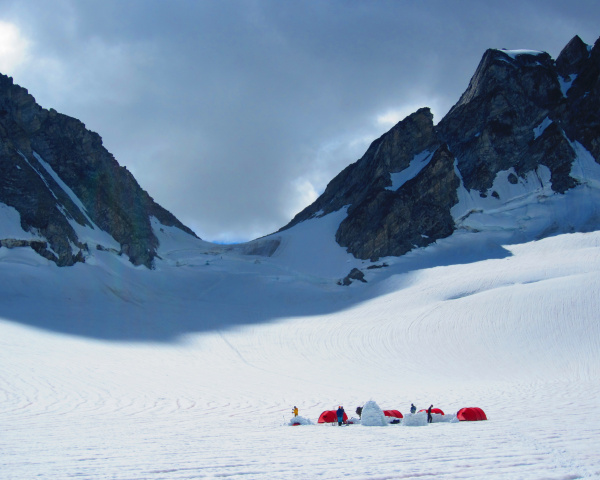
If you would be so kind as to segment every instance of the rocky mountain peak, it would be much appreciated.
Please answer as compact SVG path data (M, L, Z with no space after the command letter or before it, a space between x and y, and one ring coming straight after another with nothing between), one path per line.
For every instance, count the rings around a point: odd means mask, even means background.
M559 75L566 77L581 70L583 63L589 58L590 52L589 46L585 44L581 38L577 35L575 35L560 53L556 60L556 68Z
M174 226L191 235L195 235L169 212L161 207L142 189L134 178L103 146L101 137L97 133L87 130L82 122L52 110L47 110L38 105L26 89L14 84L12 78L0 74L0 203L15 210L19 217L22 233L17 238L7 237L0 231L0 246L8 247L29 246L61 267L84 261L90 248L110 250L127 255L132 264L152 267L158 243L152 224L152 218L164 226Z
M600 176L591 182L581 176L581 164L587 164L586 172L594 172L600 161L600 43L591 48L574 36L555 62L548 53L529 50L490 49L485 52L465 92L437 126L433 125L431 113L428 109L421 109L400 122L372 144L362 158L349 166L333 179L315 203L299 213L285 229L310 218L346 208L347 215L338 228L336 240L358 258L371 260L390 255L400 255L450 235L458 229L474 229L469 219L475 214L507 225L512 222L495 218L496 212L518 210L526 197L535 202L552 195L565 195L582 184L600 184ZM571 230L590 227L598 219L593 216L583 219L564 219L559 223L567 226L546 225L545 230L527 226L527 220L514 220L512 228L516 233L531 230L542 236L561 228Z
M552 69L553 63L549 53L525 50L488 49L484 54L467 88L453 109L458 109L470 103L479 96L487 96L496 91L511 92L518 95L523 94L535 94L536 86L541 86L536 83L548 70Z
M415 155L427 150L434 151L440 144L434 131L433 116L429 108L422 108L398 123L389 131L373 142L360 160L350 165L330 182L322 195L311 205L297 215L283 230L314 216L322 216L347 206L351 209L360 204L368 198L392 185L390 173L404 170L409 166Z
M564 98L552 58L547 53L525 50L488 50L484 55L466 91L459 101L439 123L438 132L456 156L465 187L483 192L491 187L498 172L514 166L516 157L520 158L527 152L534 137L534 130Z

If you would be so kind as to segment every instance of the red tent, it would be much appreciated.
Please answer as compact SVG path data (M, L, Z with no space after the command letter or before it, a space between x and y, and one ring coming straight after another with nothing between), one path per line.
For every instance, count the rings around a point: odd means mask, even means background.
M441 409L437 408L432 408L431 412L433 415L433 413L437 414L444 415L444 413ZM423 409L418 411L420 412L418 413L423 412L427 412L427 409Z
M383 412L386 417L392 417L399 418L403 418L403 416L400 411L396 410L384 410Z
M336 410L331 410L327 411L323 411L318 420L318 423L335 423L339 420L337 420L337 415ZM347 414L344 412L343 418L344 422L348 420Z
M487 420L486 415L482 409L475 407L466 407L468 408L463 408L458 411L457 415L458 421L474 421Z

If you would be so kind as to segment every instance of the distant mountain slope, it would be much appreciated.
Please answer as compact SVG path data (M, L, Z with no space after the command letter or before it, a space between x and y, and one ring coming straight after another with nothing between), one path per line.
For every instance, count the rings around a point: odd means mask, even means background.
M600 229L598 206L600 178L600 39L592 49L576 36L568 43L555 62L547 53L527 50L487 50L467 89L458 102L435 127L430 109L423 108L406 118L373 143L362 158L345 169L329 183L324 193L279 231L288 229L304 221L348 207L348 213L336 232L336 240L358 258L375 260L380 257L400 255L453 234L456 230L505 229L515 234L525 232L536 238L563 231ZM535 219L524 205L529 205L535 212ZM546 223L537 220L545 215Z
M120 166L114 158L103 146L99 135L86 129L79 120L40 107L25 89L13 84L12 78L0 74L0 202L16 210L20 216L21 234L10 236L0 230L0 246L8 247L29 246L45 257L62 266L84 261L89 249L109 249L128 256L132 264L152 267L158 244L151 222L154 216L163 226L173 226L195 237L192 231L154 201L139 185L127 169Z
M554 61L547 53L527 50L487 50L465 92L444 118L435 126L432 113L426 107L414 112L372 143L362 158L346 168L330 182L322 195L278 232L289 230L305 221L337 212L334 239L358 260L376 260L381 257L400 256L458 232L494 231L508 241L525 241L563 232L599 230L600 224L600 39L592 48L575 36ZM82 122L39 106L30 94L7 77L0 74L0 247L29 247L61 266L84 262L95 248L126 255L133 264L153 267L161 238L169 243L170 253L189 248L263 256L303 251L308 229L294 229L285 236L275 234L243 245L224 248L197 242L195 234L159 205L137 183L103 146L100 136L86 129ZM325 245L328 239L310 239L311 248Z

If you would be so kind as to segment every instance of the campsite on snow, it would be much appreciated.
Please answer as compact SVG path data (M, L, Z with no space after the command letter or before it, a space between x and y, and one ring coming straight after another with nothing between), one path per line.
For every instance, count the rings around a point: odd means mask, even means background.
M600 41L591 47L575 36L556 59L541 51L487 49L465 93L437 125L429 108L418 109L373 142L362 157L338 174L317 199L277 232L245 243L226 245L203 241L151 197L102 145L102 139L78 120L39 106L31 94L5 75L0 75L0 479L150 479L463 478L567 480L599 477L600 384Z

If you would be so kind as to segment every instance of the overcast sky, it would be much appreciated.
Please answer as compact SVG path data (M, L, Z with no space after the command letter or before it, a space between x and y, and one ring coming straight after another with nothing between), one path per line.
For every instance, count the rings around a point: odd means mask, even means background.
M102 136L105 146L155 200L206 240L224 242L249 240L275 231L315 199L338 172L361 157L370 143L415 109L429 105L437 123L460 97L487 48L547 50L554 58L576 33L590 45L600 36L600 1L540 1L316 1L0 0L0 71L31 92L40 105L77 118Z

